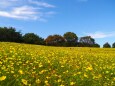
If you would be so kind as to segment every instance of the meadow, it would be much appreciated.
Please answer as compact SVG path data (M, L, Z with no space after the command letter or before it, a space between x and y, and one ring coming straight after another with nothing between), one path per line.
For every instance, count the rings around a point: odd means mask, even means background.
M22 44L6 42L0 42L0 86L115 86L115 49L105 48L93 48L69 47L58 47L42 46L38 45Z

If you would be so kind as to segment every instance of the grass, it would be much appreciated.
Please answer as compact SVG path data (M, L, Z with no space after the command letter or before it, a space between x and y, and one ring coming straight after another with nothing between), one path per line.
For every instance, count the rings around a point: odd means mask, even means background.
M48 86L115 86L115 49L99 48L80 48L74 47L76 48L59 47L55 47L43 46L35 45L23 44L4 42L0 42L0 86Z

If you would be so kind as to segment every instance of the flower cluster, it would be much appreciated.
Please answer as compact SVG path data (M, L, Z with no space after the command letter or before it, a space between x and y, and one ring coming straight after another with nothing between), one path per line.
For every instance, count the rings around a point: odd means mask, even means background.
M114 86L115 84L115 49L107 49L91 48L93 49L87 48L78 48L76 47L71 49L68 47L69 48L63 47L52 47L46 46L32 45L26 44L10 43L0 42L0 86Z

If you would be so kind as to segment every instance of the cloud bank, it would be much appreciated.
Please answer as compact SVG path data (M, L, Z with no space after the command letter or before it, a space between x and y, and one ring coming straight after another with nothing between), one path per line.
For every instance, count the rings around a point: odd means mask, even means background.
M106 33L102 32L95 32L93 33L86 33L86 35L88 35L92 37L93 38L104 38L111 37L115 37L115 32L110 32Z
M5 17L17 19L28 20L45 20L45 16L46 18L47 16L55 14L55 12L51 11L46 11L43 9L48 9L48 10L55 7L55 6L48 3L42 1L32 0L1 0L0 5L0 15L1 17Z

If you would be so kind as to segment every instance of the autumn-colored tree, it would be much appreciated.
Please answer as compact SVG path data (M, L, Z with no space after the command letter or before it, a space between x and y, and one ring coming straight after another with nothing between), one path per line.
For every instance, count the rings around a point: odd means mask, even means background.
M45 40L46 45L57 46L63 46L63 45L65 41L65 39L60 35L54 34L56 35L49 35Z

